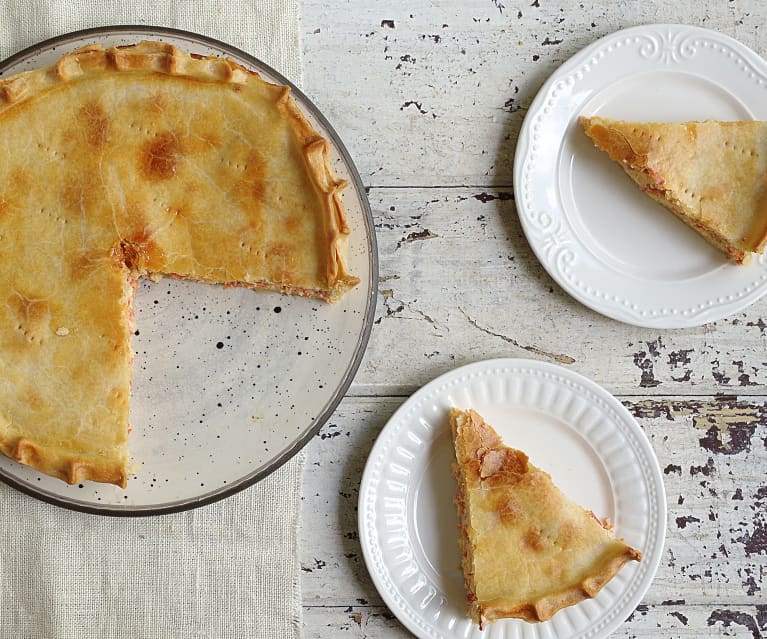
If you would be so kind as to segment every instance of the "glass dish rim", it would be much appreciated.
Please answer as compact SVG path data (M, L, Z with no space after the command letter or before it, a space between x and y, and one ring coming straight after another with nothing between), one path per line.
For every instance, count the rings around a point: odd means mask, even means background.
M112 506L98 507L68 500L37 491L0 470L0 481L17 490L41 501L75 511L114 517L142 517L177 513L191 510L223 500L254 485L274 472L299 453L320 430L334 412L344 397L358 370L367 347L374 320L377 296L375 283L378 279L379 264L376 235L372 213L364 184L348 151L335 130L321 111L296 85L275 69L254 56L232 45L208 36L177 28L135 24L121 24L83 29L65 33L38 42L21 50L0 62L0 79L5 71L40 51L87 38L134 32L144 33L151 37L169 36L185 39L226 52L244 61L255 70L261 69L270 75L270 79L289 87L298 100L328 133L331 142L343 161L359 200L365 224L366 237L370 248L368 293L363 325L355 351L341 382L321 413L314 420L303 436L296 439L291 447L275 458L264 468L236 483L217 490L205 497L162 506L116 508Z

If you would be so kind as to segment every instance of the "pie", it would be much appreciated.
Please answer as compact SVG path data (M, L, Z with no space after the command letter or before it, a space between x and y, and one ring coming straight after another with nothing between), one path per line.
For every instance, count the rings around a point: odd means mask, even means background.
M209 283L273 290L334 302L359 281L346 268L345 255L349 231L340 194L345 185L332 171L328 145L296 107L288 87L273 85L228 59L191 55L162 42L145 42L132 46L106 49L94 44L64 56L53 66L0 80L0 358L0 451L16 460L71 483L92 480L125 486L129 472L127 439L131 365L132 301L138 277L170 276Z
M641 553L613 536L610 528L593 514L570 500L554 485L550 476L530 463L525 453L506 446L493 428L474 410L464 411L452 408L449 417L455 451L453 470L458 486L455 502L458 509L462 563L470 617L482 628L488 623L508 616L534 622L548 620L560 609L594 596L628 561L641 559Z
M672 123L649 123L627 122L597 117L580 117L580 123L595 145L620 165L645 193L671 211L736 263L741 264L753 253L761 253L767 241L767 122L749 121L722 122L718 121Z

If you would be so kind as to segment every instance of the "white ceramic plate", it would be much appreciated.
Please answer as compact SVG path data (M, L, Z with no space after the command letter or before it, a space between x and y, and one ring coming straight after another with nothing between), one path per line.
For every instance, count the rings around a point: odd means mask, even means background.
M594 310L621 321L645 327L672 328L699 325L744 309L767 292L767 255L763 254L746 267L729 264L723 255L658 204L643 194L615 163L593 146L576 121L580 115L599 115L618 119L646 121L735 120L767 120L767 63L753 51L729 37L704 29L679 25L647 25L618 32L593 43L561 66L543 86L528 112L518 141L514 171L516 202L523 229L535 253L548 272L569 294Z
M350 183L342 197L352 231L349 248L349 269L362 283L335 305L297 297L167 279L155 284L144 280L135 299L136 325L130 445L137 473L129 478L127 490L91 482L70 486L0 455L0 479L39 498L71 508L112 515L146 515L183 510L215 501L246 487L273 471L304 446L332 413L351 382L364 352L373 319L377 281L377 255L372 218L364 189L350 157L330 125L306 96L293 86L293 96L303 113L331 144L335 171ZM265 80L286 85L289 81L254 58L226 44L179 30L127 26L95 29L62 36L23 51L0 65L1 76L53 64L65 52L95 41L107 46L135 43L143 39L160 39L197 54L228 56L259 73Z
M366 464L360 490L359 511L360 539L366 563L377 589L390 609L411 632L423 639L566 639L605 638L631 614L651 583L661 557L665 535L666 505L661 473L652 448L638 424L620 402L595 383L562 367L531 360L497 359L468 365L443 375L419 390L395 413L380 434ZM474 408L494 426L507 444L527 452L532 463L548 472L567 495L602 518L613 520L617 534L645 554L641 562L627 564L596 598L559 611L551 620L537 625L513 619L497 621L481 632L466 616L465 595L460 567L456 509L452 502L456 486L451 474L453 451L447 420L449 407Z

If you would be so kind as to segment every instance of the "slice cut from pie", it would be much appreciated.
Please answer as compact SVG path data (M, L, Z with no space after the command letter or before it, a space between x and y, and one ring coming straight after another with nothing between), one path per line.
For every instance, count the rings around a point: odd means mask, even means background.
M504 445L496 431L474 410L463 411L453 408L449 416L455 451L453 470L458 486L455 502L458 509L463 570L470 617L483 628L487 622L509 617L520 618L531 622L547 620L562 608L594 596L628 561L641 559L641 553L613 536L610 527L598 520L594 514L571 501L554 485L550 476L530 463L525 453Z
M736 263L741 264L752 253L761 253L767 241L767 123L759 121L658 123L627 122L598 117L580 117L580 123L595 145L620 165L645 193L671 211Z
M127 447L132 325L131 303L137 278L166 275L211 283L273 290L335 302L359 280L347 272L345 256L349 231L340 194L345 184L332 171L327 144L296 107L288 87L272 85L229 59L191 55L162 42L146 42L133 46L105 49L94 44L64 56L53 66L0 80L0 331L0 453L74 484L87 479L125 485L128 473Z

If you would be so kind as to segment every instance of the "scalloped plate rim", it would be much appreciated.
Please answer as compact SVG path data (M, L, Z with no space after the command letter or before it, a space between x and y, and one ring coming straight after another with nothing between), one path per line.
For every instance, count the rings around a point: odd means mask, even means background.
M589 293L581 290L566 278L545 254L544 245L546 238L536 237L524 197L517 197L516 203L522 228L536 257L555 281L576 300L595 311L613 319L636 326L652 328L682 328L698 326L721 319L748 307L767 293L767 257L764 253L756 258L750 266L737 268L762 269L762 277L752 280L749 291L730 301L723 297L727 292L718 295L720 300L710 296L699 304L702 308L684 309L684 315L671 309L651 309L646 317L628 307L624 296L600 292L597 287ZM682 38L682 43L695 35L722 43L734 50L754 69L767 79L767 61L751 49L728 35L700 27L678 24L659 23L635 26L613 32L589 44L567 60L549 76L533 100L521 128L514 159L514 182L522 192L528 186L523 172L531 156L533 121L540 117L555 85L588 63L590 57L594 57L621 39L665 32ZM593 91L572 110L571 121L579 114L580 106L593 98L598 91ZM626 73L616 69L616 80L626 78ZM653 67L647 66L637 73L662 67ZM553 170L558 177L558 165ZM605 300L608 295L617 299ZM654 64L661 65L662 58ZM683 288L685 283L681 282L679 288Z
M489 638L508 636L508 624L518 620L499 620L481 632L474 626L471 632L442 634L426 631L417 624L424 621L415 619L401 601L406 595L398 591L389 574L382 573L376 566L377 559L386 564L380 545L381 533L368 519L377 502L384 474L378 467L383 464L383 455L403 440L414 429L404 426L405 420L415 422L436 405L437 398L445 402L453 385L462 382L473 374L483 375L501 369L511 375L531 370L571 380L595 394L622 417L647 458L651 483L645 485L648 501L652 501L657 509L658 520L654 538L647 541L650 547L644 549L647 564L640 575L641 579L626 605L626 617L640 601L650 586L659 565L665 540L666 518L666 500L660 467L648 439L634 418L614 396L593 381L565 367L537 360L504 358L498 358L471 363L446 372L427 383L412 395L395 411L377 437L364 468L359 493L358 526L363 556L374 585L388 607L409 630L421 639ZM623 617L613 617L591 634L588 627L579 629L572 634L562 635L554 620L528 626L544 634L513 634L516 638L543 637L604 639L624 622ZM391 571L393 566L386 566L386 570ZM595 600L583 602L587 605Z

